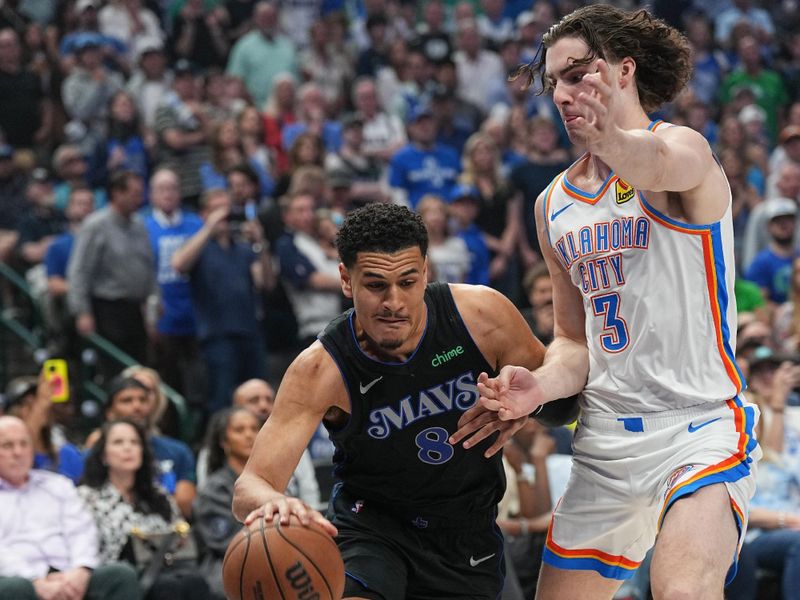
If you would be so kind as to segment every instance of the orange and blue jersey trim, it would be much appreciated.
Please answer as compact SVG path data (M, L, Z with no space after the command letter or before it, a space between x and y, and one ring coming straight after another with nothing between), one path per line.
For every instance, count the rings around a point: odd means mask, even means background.
M709 466L672 488L666 496L658 522L658 528L660 529L667 512L676 501L706 486L718 483L734 482L750 474L751 453L757 446L754 430L756 419L753 407L744 405L738 396L727 401L727 405L734 413L734 423L739 436L736 453L721 462ZM742 510L733 499L729 498L739 537L737 550L726 578L726 584L730 583L736 575L738 563L738 553L744 541L743 536L746 519Z
M723 365L735 389L735 394L739 394L747 386L744 377L736 362L731 340L731 332L726 318L729 302L728 292L725 284L726 270L721 231L719 222L706 225L696 225L684 223L671 218L657 210L647 202L643 195L639 192L640 205L645 214L655 222L677 232L701 236L707 287L718 350Z
M610 579L623 580L629 579L642 563L628 559L621 555L613 555L597 549L579 549L569 550L558 545L553 539L552 535L553 519L551 519L543 553L543 561L554 567L567 570L590 570L598 572L602 576Z
M563 173L561 179L561 190L570 197L584 203L595 205L600 200L610 187L618 178L618 177L612 170L597 190L593 193L586 192L570 183L568 179L568 174L571 168L579 162L588 158L590 155L586 154L580 158Z

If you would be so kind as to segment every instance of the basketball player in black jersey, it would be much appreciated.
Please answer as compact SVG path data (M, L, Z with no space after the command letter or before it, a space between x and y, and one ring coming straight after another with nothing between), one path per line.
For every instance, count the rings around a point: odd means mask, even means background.
M532 369L540 365L545 351L510 300L486 287L427 283L427 233L419 216L396 205L371 204L349 215L338 236L342 290L355 307L338 318L290 366L277 393L273 413L260 432L250 459L236 484L233 506L236 517L248 523L262 516L288 522L290 515L322 524L335 537L344 559L347 576L344 597L386 600L456 598L496 599L502 588L504 571L501 535L495 523L496 505L504 492L505 482L499 449L524 421L495 424L500 433L475 445L477 452L451 443L459 420L471 407L476 429L482 424L476 382L483 371L493 377L504 365L524 365ZM332 496L327 519L300 500L282 494L303 451L321 420L337 448L334 460L337 483Z

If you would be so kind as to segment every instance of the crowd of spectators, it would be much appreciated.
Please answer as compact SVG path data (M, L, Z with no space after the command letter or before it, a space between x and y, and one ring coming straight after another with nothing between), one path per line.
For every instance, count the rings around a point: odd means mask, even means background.
M206 583L181 571L146 583L148 597L219 594L219 559L237 526L225 509L259 423L268 418L276 386L288 362L347 306L340 290L335 234L347 212L368 202L395 202L419 211L429 230L431 279L491 285L516 302L539 339L550 341L553 327L551 287L538 247L533 205L550 181L582 152L571 146L550 99L514 76L518 65L537 59L542 35L559 17L588 2L570 0L0 0L0 259L26 278L46 317L49 354L80 361L83 337L97 332L144 366L121 373L114 361L100 360L96 380L108 394L99 423L77 428L66 407L50 403L49 389L33 373L9 382L0 418L0 505L11 505L19 494L44 507L59 494L70 519L60 523L1 517L0 539L13 541L31 530L42 536L44 556L30 557L28 565L0 558L0 589L34 597L133 597L108 587L130 576L131 548L116 534L127 527L165 529L187 520L197 532ZM800 4L749 0L616 0L624 8L646 7L687 34L695 69L687 91L653 116L699 130L709 140L730 181L737 267L736 295L740 317L738 358L764 414L765 474L735 590L738 598L755 598L757 577L775 571L785 598L795 598L800 510L800 381L800 226ZM546 465L556 446L568 452L560 433L532 429L516 437L505 461L512 494L500 512L521 586L508 587L509 600L536 581L535 547L559 488L546 485ZM290 485L311 504L324 505L327 483L314 479L314 465L330 464L331 446L320 428ZM199 427L194 438L181 440L160 386L162 380L185 397ZM81 528L77 550L56 547L57 527ZM644 599L647 577L638 577L619 594ZM81 485L78 496L60 480L51 471ZM104 520L109 510L121 525L111 532ZM14 305L14 293L2 288L3 306Z

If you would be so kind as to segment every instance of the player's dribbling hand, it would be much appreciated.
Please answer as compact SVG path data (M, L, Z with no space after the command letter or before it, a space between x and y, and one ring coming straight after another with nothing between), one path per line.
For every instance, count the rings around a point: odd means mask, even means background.
M243 523L248 526L257 519L262 518L269 522L277 518L282 525L289 524L291 515L296 516L303 526L308 526L312 521L318 524L328 533L334 537L338 534L337 528L320 513L298 498L281 495L267 502L247 515Z

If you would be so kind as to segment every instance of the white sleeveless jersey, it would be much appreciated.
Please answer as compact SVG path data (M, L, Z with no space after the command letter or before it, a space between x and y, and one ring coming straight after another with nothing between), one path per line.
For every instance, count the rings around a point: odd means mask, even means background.
M569 183L566 170L549 185L540 217L545 219L550 242L557 258L581 292L586 315L585 328L590 357L589 377L582 398L582 410L631 414L685 408L707 402L731 399L741 391L745 383L734 359L736 320L732 218L730 205L721 221L708 225L690 225L671 218L654 209L641 193L612 173L595 193L581 190Z

